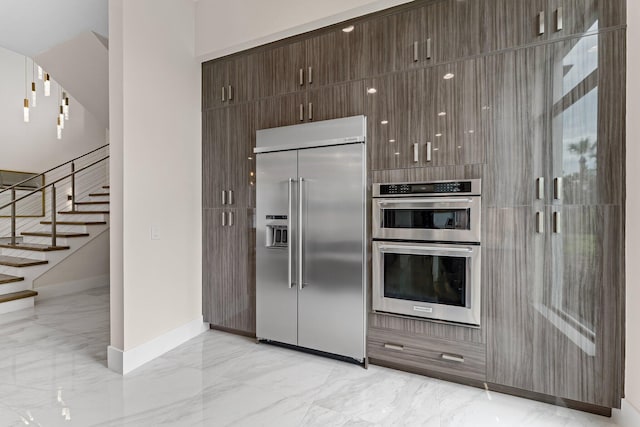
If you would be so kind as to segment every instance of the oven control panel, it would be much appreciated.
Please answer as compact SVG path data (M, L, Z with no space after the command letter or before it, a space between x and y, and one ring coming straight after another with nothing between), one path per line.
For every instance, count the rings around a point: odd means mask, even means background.
M374 184L374 197L383 196L408 196L431 195L462 194L466 194L471 195L480 193L480 180L463 180L459 181L444 181L417 183L378 184Z

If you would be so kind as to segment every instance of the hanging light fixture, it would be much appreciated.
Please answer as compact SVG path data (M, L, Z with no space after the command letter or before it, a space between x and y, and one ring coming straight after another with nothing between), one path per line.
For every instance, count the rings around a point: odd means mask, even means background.
M35 80L35 62L32 61L32 72L31 93L31 103L33 107L36 107L37 103L36 85Z
M50 77L48 73L45 73L44 78L44 94L46 97L50 96L51 88L51 86Z
M58 140L62 139L62 126L61 121L59 116L57 119L57 138Z
M67 94L63 90L62 95L62 103L64 114L64 118L65 120L69 120L69 98Z
M61 128L64 129L64 110L62 105L60 105L59 108L59 115L58 120L59 118Z
M43 80L43 70L41 66L39 66L37 67L38 71L38 78L39 80Z
M29 100L27 94L27 59L25 56L25 96L23 104L23 119L25 123L28 123L30 119L29 108Z

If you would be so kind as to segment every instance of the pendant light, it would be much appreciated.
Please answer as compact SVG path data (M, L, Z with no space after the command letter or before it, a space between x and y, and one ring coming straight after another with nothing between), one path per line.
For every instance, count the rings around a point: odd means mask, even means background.
M38 68L38 78L39 80L43 80L43 70L41 66L36 67Z
M35 82L35 64L32 60L32 72L31 93L31 102L33 107L36 107L37 103L36 83Z
M64 114L64 118L65 120L69 120L69 98L67 94L63 90L62 95L62 103Z
M62 139L62 127L60 117L58 117L57 120L57 139L60 140Z
M29 108L29 100L27 96L27 59L25 56L25 96L23 104L23 119L25 123L28 123L30 119Z
M60 123L61 128L64 129L64 112L63 107L61 104L59 107L59 115L58 119Z
M50 77L48 73L45 73L44 78L44 94L46 97L50 96L51 88L51 86Z

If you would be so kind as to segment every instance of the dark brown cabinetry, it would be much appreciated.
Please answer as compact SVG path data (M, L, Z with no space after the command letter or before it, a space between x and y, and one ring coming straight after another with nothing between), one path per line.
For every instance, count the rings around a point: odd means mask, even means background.
M255 230L253 226L253 209L205 209L203 215L203 311L205 320L214 326L250 333L255 333L255 261L254 257L255 239Z
M604 407L619 407L622 390L624 319L625 78L625 1L619 0L424 0L203 64L203 272L205 317L212 325L251 334L255 331L255 165L255 130L363 114L367 117L368 168L373 182L392 182L482 178L482 316L480 329L371 312L369 316L368 354L374 362L433 375L478 381L516 393L534 393Z
M487 378L489 382L606 407L618 406L622 389L622 313L623 265L622 195L624 162L621 152L625 140L618 128L624 128L624 114L612 114L623 110L624 89L611 81L625 81L618 73L624 66L624 31L617 31L579 37L516 52L516 76L523 76L515 85L516 112L517 131L534 136L517 151L525 154L533 147L531 172L507 167L498 180L515 181L522 187L522 197L495 197L496 205L511 206L487 210L488 240L485 246L488 270L486 278L490 291L487 360ZM534 63L546 65L528 76L523 70L535 70ZM517 164L523 163L512 149L508 152ZM489 163L488 170L499 171L499 163ZM609 85L604 91L599 85Z

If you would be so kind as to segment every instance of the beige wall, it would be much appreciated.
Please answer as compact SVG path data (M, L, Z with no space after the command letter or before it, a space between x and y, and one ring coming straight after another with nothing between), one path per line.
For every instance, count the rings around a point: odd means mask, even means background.
M195 3L191 0L111 0L110 5L110 52L114 57L110 62L111 107L110 111L112 150L111 168L112 188L112 241L115 251L121 250L112 263L112 304L122 304L123 309L112 309L112 316L122 316L112 327L112 346L127 351L201 317L201 200L200 67L194 56ZM160 240L151 240L151 226L160 230Z
M411 0L332 0L310 1L288 0L236 0L230 1L208 0L199 0L196 4L196 55L202 60L207 60L288 37L400 4L409 2Z
M640 311L638 307L640 300L640 265L638 261L640 257L640 226L637 221L640 216L640 192L637 187L640 182L640 169L635 166L640 158L640 96L640 48L637 43L640 39L640 0L628 0L627 67L627 194L626 232L627 246L626 260L627 298L626 376L626 401L640 411Z
M36 279L33 283L36 290L46 286L105 276L109 276L109 232L105 231L74 252L68 257Z

